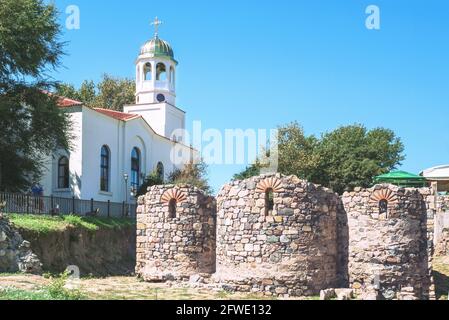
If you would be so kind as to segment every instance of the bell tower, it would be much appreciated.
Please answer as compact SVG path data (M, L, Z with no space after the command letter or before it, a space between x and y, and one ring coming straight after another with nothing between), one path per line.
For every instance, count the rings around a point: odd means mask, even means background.
M141 115L156 133L172 140L180 142L184 140L178 129L185 129L185 112L176 106L176 94L175 85L177 60L175 60L173 50L169 43L159 38L158 29L162 23L157 17L152 24L155 28L155 32L153 38L145 43L141 48L140 53L136 61L136 104L132 105L124 106L124 112Z
M136 104L159 103L166 102L175 106L176 102L175 80L176 76L176 67L178 63L174 58L174 53L169 43L159 38L158 30L162 22L156 17L152 24L155 28L155 32L153 38L145 43L141 48L140 53L136 62Z

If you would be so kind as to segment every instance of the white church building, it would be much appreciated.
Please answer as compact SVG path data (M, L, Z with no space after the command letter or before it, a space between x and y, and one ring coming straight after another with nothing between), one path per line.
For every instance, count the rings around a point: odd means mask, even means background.
M124 106L123 112L85 106L81 102L61 97L59 105L69 116L72 122L71 133L73 137L71 151L57 151L46 160L45 173L40 184L43 190L43 195L65 198L115 202L134 201L133 195L148 174L156 170L165 179L175 168L180 168L193 157L194 150L189 146L184 144L185 112L176 106L176 91L175 82L177 62L170 44L158 37L157 27L160 22L156 19L156 31L154 37L142 46L136 62L136 104ZM184 159L175 161L174 156Z

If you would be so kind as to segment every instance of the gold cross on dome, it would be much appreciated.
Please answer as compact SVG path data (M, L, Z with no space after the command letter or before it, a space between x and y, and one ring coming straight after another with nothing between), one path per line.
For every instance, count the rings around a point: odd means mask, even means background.
M154 21L150 24L153 25L155 28L155 37L159 36L158 35L159 26L163 23L163 22L158 19L158 17L156 17Z

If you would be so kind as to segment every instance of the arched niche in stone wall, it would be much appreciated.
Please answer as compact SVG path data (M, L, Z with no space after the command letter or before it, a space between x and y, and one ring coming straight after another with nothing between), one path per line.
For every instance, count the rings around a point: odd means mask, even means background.
M373 213L371 214L372 218L377 218L383 220L396 217L398 210L396 210L396 206L398 202L398 198L396 193L392 190L387 187L383 187L382 189L378 189L373 191L371 195L369 204L372 208Z

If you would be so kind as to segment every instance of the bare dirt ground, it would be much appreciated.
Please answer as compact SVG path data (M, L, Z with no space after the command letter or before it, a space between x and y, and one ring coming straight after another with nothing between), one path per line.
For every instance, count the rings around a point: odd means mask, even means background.
M207 299L220 300L242 300L249 299L253 300L274 298L256 294L231 293L223 291L217 291L199 288L185 288L171 287L167 284L163 283L147 283L140 280L135 277L127 276L121 277L93 278L84 278L74 283L75 287L81 291L85 297L89 299L102 300L203 300ZM11 288L28 291L32 292L50 284L52 280L40 276L16 274L0 274L0 288ZM447 300L449 289L449 256L444 257L436 257L434 260L434 276L437 294L437 298ZM307 299L318 299L316 297Z
M88 299L105 300L194 300L219 299L224 300L231 299L235 300L256 299L265 299L269 298L262 295L248 294L231 294L227 292L196 288L183 288L171 287L164 283L148 283L141 281L135 277L109 277L103 278L82 279L75 283L75 288L79 289ZM40 276L28 275L0 275L0 287L5 288L11 288L29 291L33 291L37 290L41 287L50 284L51 280L45 278Z

